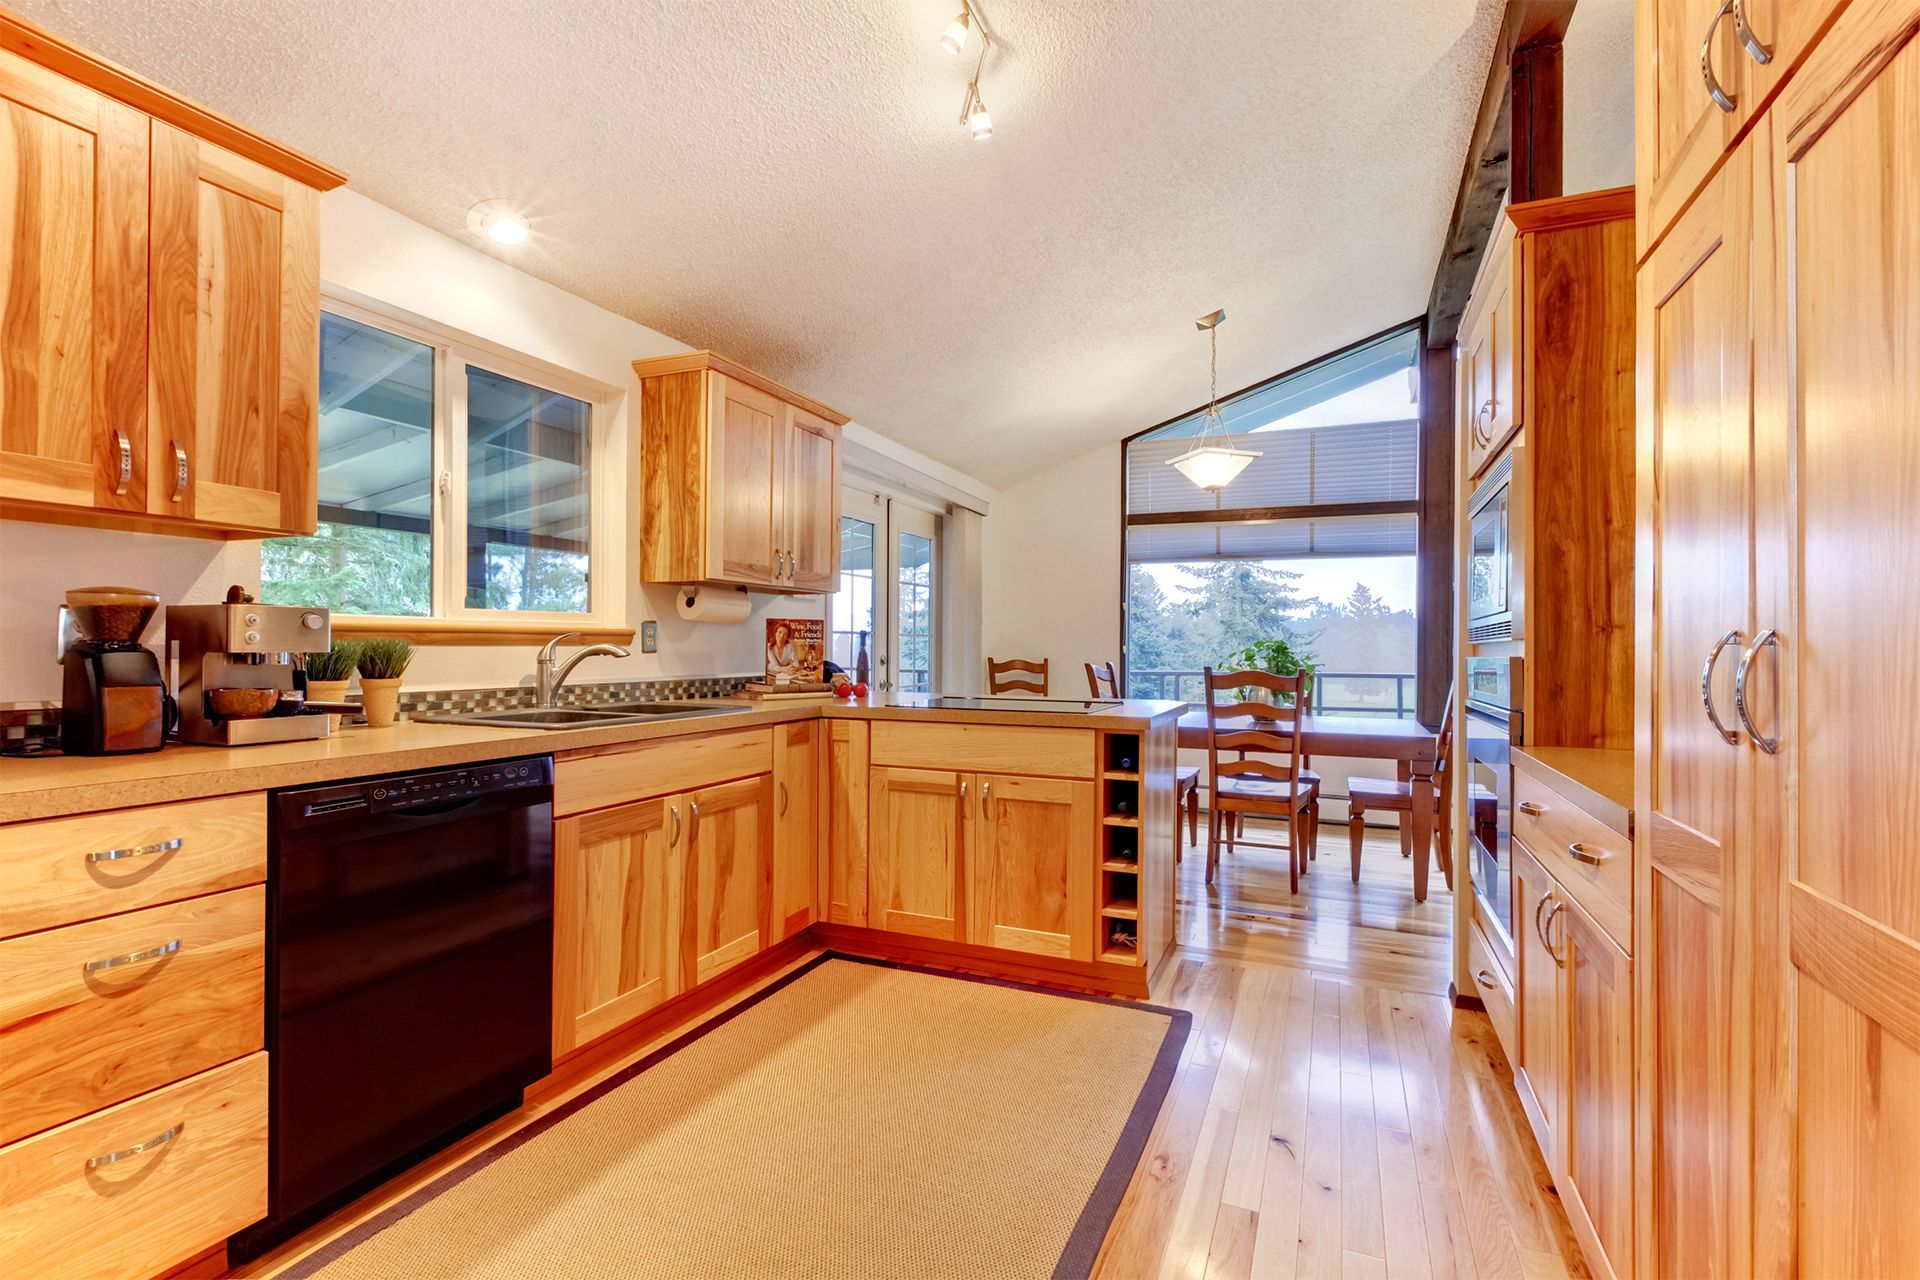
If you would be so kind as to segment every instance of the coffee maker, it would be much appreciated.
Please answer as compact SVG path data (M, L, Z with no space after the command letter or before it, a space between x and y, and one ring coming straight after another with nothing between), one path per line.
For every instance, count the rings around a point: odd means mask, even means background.
M230 746L324 738L330 734L331 716L306 705L305 654L327 649L331 645L330 612L325 608L267 605L245 600L237 587L223 604L167 606L166 619L167 638L177 666L178 738L183 742Z
M177 708L167 692L156 655L139 643L159 606L158 596L136 588L98 587L68 591L59 614L58 652L64 673L60 722L62 750L68 754L93 755L160 751Z

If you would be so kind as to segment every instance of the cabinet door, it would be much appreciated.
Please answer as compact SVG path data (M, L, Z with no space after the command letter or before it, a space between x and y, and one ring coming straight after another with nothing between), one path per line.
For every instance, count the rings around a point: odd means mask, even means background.
M782 537L785 556L785 584L803 590L826 592L834 590L838 570L840 477L838 428L796 406L789 406L789 424L784 433Z
M1852 3L1773 106L1760 237L1770 248L1754 292L1763 320L1756 370L1760 604L1756 624L1779 630L1779 648L1757 652L1750 671L1754 731L1777 741L1777 754L1757 753L1754 829L1769 839L1736 864L1760 883L1755 970L1769 980L1755 1011L1762 1123L1792 1122L1784 1141L1764 1131L1755 1147L1764 1205L1792 1206L1799 1239L1762 1240L1756 1272L1795 1255L1802 1276L1912 1275L1920 1247L1920 881L1913 767L1920 741L1913 637L1920 631L1920 414L1920 52L1920 2ZM1792 1180L1771 1178L1775 1156L1796 1161ZM1786 1003L1771 1003L1774 975L1786 977ZM1778 1103L1798 1075L1797 1112ZM1792 1045L1797 1061L1773 1052L1778 1040Z
M978 812L969 815L966 850L968 942L1078 960L1093 959L1096 826L1094 783L1012 776L976 775L970 780L977 793Z
M1559 1113L1560 1157L1555 1167L1556 1185L1592 1269L1601 1276L1632 1272L1633 1089L1631 961L1575 903L1558 912L1548 935L1559 955L1563 985L1560 1000L1564 1021L1564 1102Z
M825 836L822 788L824 722L812 721L779 726L774 729L775 828L774 832L772 925L776 942L799 932L818 919L818 858Z
M682 988L680 961L681 880L680 864L687 813L686 798L670 796L624 805L555 823L554 1050L556 1057L615 1029L677 994Z
M868 922L869 887L869 727L866 721L833 720L827 722L827 834L822 844L820 880L823 918L830 923L865 926Z
M1749 85L1750 58L1740 48L1729 9L1719 0L1644 0L1635 15L1636 231L1640 253L1659 239L1732 142L1755 107ZM1702 43L1706 44L1712 69L1732 108L1724 111L1711 97L1702 67ZM1790 7L1807 0L1785 0Z
M712 579L750 584L773 584L776 578L778 494L777 440L786 406L769 394L719 373L710 373L707 576Z
M1512 225L1502 218L1502 229L1488 249L1488 260L1479 277L1463 328L1468 424L1468 474L1475 477L1491 463L1518 424L1516 365L1518 357L1516 336L1515 249Z
M8 52L0 51L0 499L139 512L145 505L148 118Z
M1636 1001L1642 1104L1637 1110L1643 1178L1640 1273L1705 1277L1745 1274L1750 1099L1746 1079L1732 1064L1750 1061L1746 1007L1752 988L1736 989L1736 948L1747 944L1736 901L1733 869L1743 863L1743 804L1752 749L1733 732L1732 681L1741 646L1752 638L1750 580L1750 149L1743 146L1728 162L1646 262L1638 276L1638 463L1637 734L1649 746L1638 761L1641 828L1636 837L1635 947L1639 987ZM1709 703L1702 697L1702 669L1716 648Z
M152 328L148 512L234 529L311 533L317 519L318 238L317 192L163 123L152 124L151 286Z
M961 940L963 907L963 808L969 786L965 776L954 772L879 766L871 770L870 877L870 927L953 941Z
M688 831L684 873L686 919L682 943L682 968L691 985L701 983L756 955L772 942L771 905L774 787L771 773L688 793Z
M1561 1089L1563 1017L1560 1007L1560 958L1548 941L1558 922L1548 918L1563 913L1566 907L1553 881L1516 840L1515 849L1515 894L1519 936L1516 941L1520 974L1517 990L1519 1059L1513 1063L1517 1078L1525 1081L1537 1111L1542 1150L1549 1164L1556 1160Z

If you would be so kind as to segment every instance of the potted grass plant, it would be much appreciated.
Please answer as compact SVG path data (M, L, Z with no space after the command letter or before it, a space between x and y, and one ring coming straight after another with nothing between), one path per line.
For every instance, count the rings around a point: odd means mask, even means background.
M409 641L398 638L381 638L361 642L355 661L360 675L364 713L368 727L384 727L392 725L396 718L399 691L402 677L413 656L413 648Z
M327 651L309 653L306 659L307 695L308 701L338 703L346 699L347 691L356 670L359 646L353 642L335 641ZM340 717L335 715L331 717L333 729L338 729Z

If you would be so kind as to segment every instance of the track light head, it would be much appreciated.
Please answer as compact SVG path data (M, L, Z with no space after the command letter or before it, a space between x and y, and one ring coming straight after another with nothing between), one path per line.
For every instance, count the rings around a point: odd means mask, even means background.
M966 45L970 29L970 10L964 9L950 22L941 39L941 46L952 55L960 54Z

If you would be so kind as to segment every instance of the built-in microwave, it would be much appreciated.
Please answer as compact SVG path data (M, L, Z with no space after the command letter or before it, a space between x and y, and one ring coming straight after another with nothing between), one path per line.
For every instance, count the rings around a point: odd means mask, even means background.
M1516 444L1491 468L1469 499L1468 518L1470 535L1466 580L1468 642L1472 643L1496 643L1523 639L1524 545L1526 524L1523 446Z

